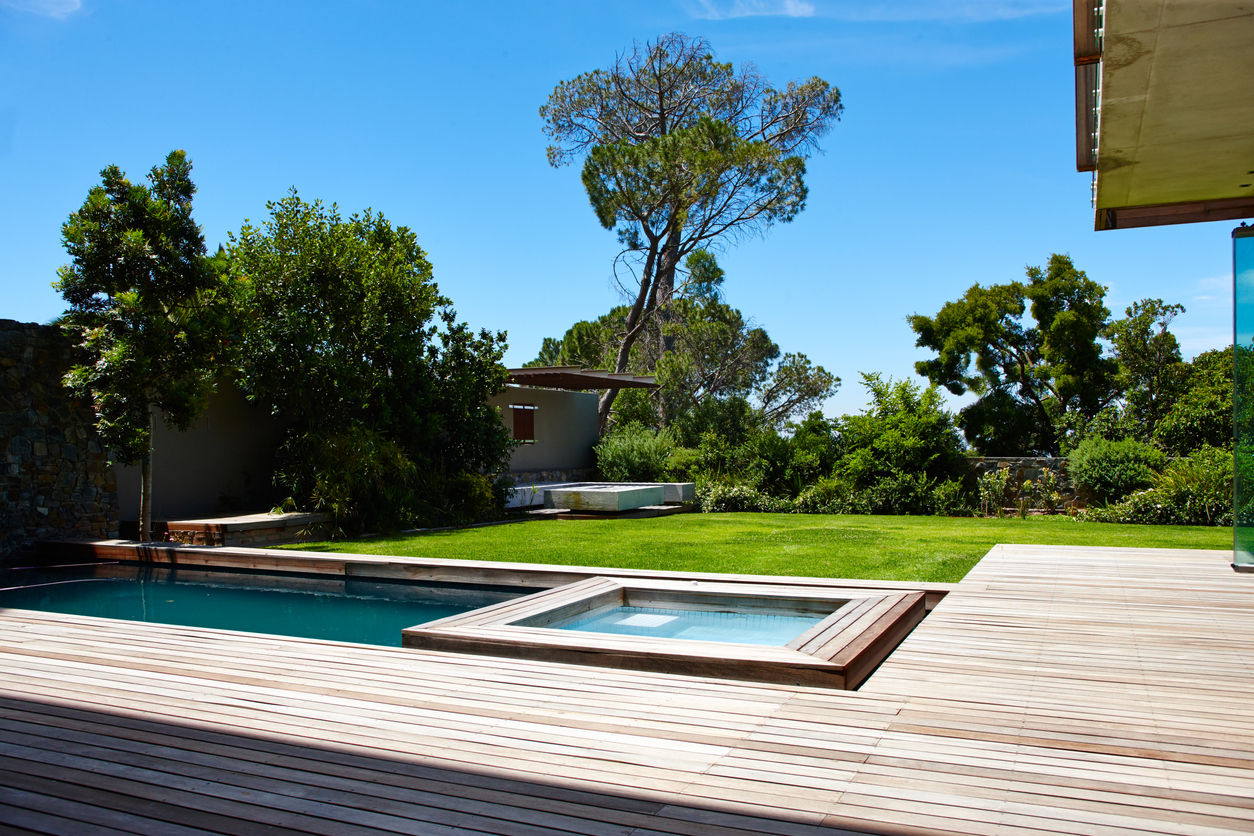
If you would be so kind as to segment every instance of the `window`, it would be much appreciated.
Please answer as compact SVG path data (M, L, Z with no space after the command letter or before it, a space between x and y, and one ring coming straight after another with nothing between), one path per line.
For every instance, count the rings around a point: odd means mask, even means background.
M513 431L513 438L528 444L535 444L535 414L538 408L532 404L511 404Z

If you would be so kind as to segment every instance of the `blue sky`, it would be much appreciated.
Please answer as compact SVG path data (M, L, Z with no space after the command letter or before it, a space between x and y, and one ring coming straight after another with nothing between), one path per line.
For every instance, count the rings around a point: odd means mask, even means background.
M1066 0L699 0L436 3L427 0L332 2L116 0L0 0L0 318L47 322L64 308L51 283L65 259L59 228L111 162L138 180L173 148L186 149L195 166L196 212L211 249L294 185L303 197L337 203L346 213L370 207L417 232L442 290L472 326L509 330L508 365L533 359L544 336L560 336L574 320L597 317L619 301L610 277L615 239L598 225L580 186L578 165L554 170L546 162L538 108L559 81L607 64L632 44L675 30L706 37L724 62L752 62L777 85L818 75L841 89L847 110L808 165L809 203L797 220L722 251L727 300L765 327L785 351L802 351L845 381L824 411L833 416L864 406L858 371L914 377L913 362L923 358L904 317L933 313L972 284L1011 281L1061 251L1108 288L1112 311L1149 296L1187 306L1173 328L1188 356L1231 343L1231 222L1093 233L1089 176L1075 172L1070 5Z

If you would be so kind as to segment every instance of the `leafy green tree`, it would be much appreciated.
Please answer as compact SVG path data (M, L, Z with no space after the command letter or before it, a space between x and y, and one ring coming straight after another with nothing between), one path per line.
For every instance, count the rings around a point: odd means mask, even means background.
M637 422L660 427L670 426L701 405L734 397L753 398L756 424L782 428L789 419L812 411L836 390L841 380L799 353L783 354L764 329L755 326L739 311L709 294L675 299L672 321L664 326L673 336L673 351L659 355L657 341L645 340L634 346L627 370L639 374L656 374L659 386L656 391L629 390L616 400L613 413L615 423ZM597 320L575 323L561 339L545 338L539 357L527 365L574 365L593 366L613 353L625 324L626 307L619 307Z
M849 481L854 489L867 489L881 481L894 479L899 474L919 474L933 481L962 476L965 472L965 456L954 418L944 407L942 398L936 384L923 389L909 380L884 379L879 373L862 373L863 384L871 395L871 403L862 414L842 416L835 426L844 455L837 467L838 473Z
M735 71L731 64L716 62L706 40L673 33L636 47L608 69L594 71L560 83L540 110L551 144L548 149L549 162L557 167L585 155L582 179L597 217L605 228L615 230L624 249L615 263L628 262L634 272L627 295L632 298L612 368L619 373L628 369L632 347L652 317L667 319L685 257L713 241L764 231L773 223L790 221L804 208L804 161L842 110L839 92L817 77L776 91L751 65ZM610 389L600 398L599 411L603 427L619 390ZM670 350L673 335L664 328L658 332L661 354Z
M1119 366L1119 388L1123 390L1130 418L1141 427L1143 440L1152 438L1156 426L1186 389L1190 368L1182 361L1178 341L1168 329L1174 318L1186 310L1182 305L1165 303L1160 299L1144 299L1126 309L1126 318L1115 322L1110 326L1109 333Z
M148 175L149 185L131 183L117 165L102 170L102 184L92 188L82 207L63 226L63 242L73 261L59 269L56 286L69 306L61 321L86 353L87 362L75 365L64 379L70 389L94 401L99 433L118 463L141 466L141 540L151 540L152 491L151 436L158 410L169 425L185 430L195 419L210 391L228 348L231 325L232 295L223 254L208 258L202 231L192 218L192 200L196 190L191 178L192 165L182 150L170 152L163 166L155 166Z
M492 491L484 476L505 470L512 442L487 398L503 390L507 373L500 362L505 346L505 333L473 332L458 322L450 302L439 293L431 267L413 232L369 211L343 219L336 207L304 202L294 191L280 202L266 204L271 217L261 228L246 224L232 243L232 258L248 289L248 321L243 335L241 385L252 401L266 405L287 427L280 478L296 505L333 511L340 526L358 530L408 527L418 521L457 521L486 513L482 499Z
M795 495L820 478L831 475L842 454L841 441L834 424L820 412L815 411L808 414L802 421L788 426L791 454L786 475Z
M1206 446L1231 449L1233 442L1233 376L1234 372L1232 348L1202 352L1188 366L1184 394L1178 397L1164 417L1155 425L1153 441L1170 455L1187 456Z
M918 337L915 345L938 352L936 358L915 363L917 372L958 396L970 390L982 397L961 412L961 422L968 441L986 455L1037 453L1058 454L1062 441L1057 425L1072 413L1093 417L1118 397L1117 362L1105 356L1098 340L1107 329L1110 312L1103 304L1105 288L1075 268L1069 256L1053 254L1045 268L1027 267L1027 281L988 286L973 285L961 299L946 304L934 318L915 314L907 319ZM1031 324L1025 324L1024 315L1030 311Z

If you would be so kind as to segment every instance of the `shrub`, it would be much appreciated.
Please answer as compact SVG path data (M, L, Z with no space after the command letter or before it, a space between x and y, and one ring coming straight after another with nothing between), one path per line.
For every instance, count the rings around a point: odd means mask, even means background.
M836 428L845 456L835 468L858 488L882 493L906 490L916 493L917 486L906 489L902 474L916 474L917 478L942 480L958 476L966 471L963 445L951 414L944 409L943 399L935 386L922 390L910 381L883 380L878 374L863 374L863 382L872 397L872 404L861 415L846 415L837 422ZM901 501L894 500L887 504L901 508Z
M428 521L444 525L458 525L489 520L500 516L498 490L491 479L479 473L462 472L448 475L431 475L428 490L423 493L432 510L422 516Z
M297 463L276 473L275 483L291 490L291 495L284 503L285 510L312 509L331 514L333 518L332 529L335 535L357 535L368 530L394 530L411 526L417 511L418 493L415 489L416 468L398 445L378 433L360 426L355 426L342 433L330 434L312 430L287 439L279 452L283 462Z
M1231 453L1214 447L1204 447L1191 457L1173 462L1162 473L1154 475L1152 488L1134 493L1121 502L1101 508L1092 508L1080 513L1079 518L1089 521L1146 524L1201 525L1230 526L1233 521L1232 487L1233 483L1233 462Z
M845 481L831 477L823 477L802 491L792 503L794 512L809 514L826 514L853 513L854 502L851 489Z
M1077 487L1099 500L1107 502L1119 501L1133 492L1150 486L1155 472L1162 469L1165 459L1164 454L1156 448L1131 439L1112 441L1098 437L1090 437L1081 442L1069 458L1068 465L1071 476Z
M667 481L694 482L703 471L704 456L699 449L687 447L674 447L667 460L666 469L664 476Z
M981 513L986 517L991 516L1001 517L1009 480L1009 470L1000 468L988 471L979 478L978 485Z
M913 472L902 472L883 477L867 488L857 492L854 497L855 513L894 515L931 515L934 509L933 492L935 484L925 473Z
M658 432L633 421L605 436L595 448L598 469L605 480L620 482L657 482L665 476L668 460L675 445L666 430Z
M791 501L772 497L748 485L728 483L716 480L710 480L697 485L697 504L703 512L787 512L793 510Z
M1062 498L1058 477L1053 471L1046 469L1037 480L1025 480L1020 488L1021 492L1027 499L1030 507L1044 510L1048 513L1053 514Z
M935 514L939 516L971 516L974 512L970 495L961 480L947 480L936 484L932 492L932 503Z

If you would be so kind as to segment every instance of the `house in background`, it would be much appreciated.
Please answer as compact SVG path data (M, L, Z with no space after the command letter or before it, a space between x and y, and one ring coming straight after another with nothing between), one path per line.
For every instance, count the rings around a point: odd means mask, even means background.
M593 448L598 440L598 396L595 390L614 388L655 388L654 377L586 370L574 366L510 368L510 383L505 392L490 399L488 403L499 408L505 425L519 443L511 458L510 471L519 483L577 482L594 479L596 463Z
M183 433L159 423L153 436L154 518L167 520L265 512L284 498L273 484L282 427L264 410L248 403L238 388L223 381L193 426ZM507 389L487 402L500 410L503 424L520 443L511 457L510 471L519 483L584 481L593 478L595 471L594 447L598 440L597 395L595 389L655 387L654 378L584 370L577 367L511 368ZM114 467L122 520L135 520L139 513L140 480L138 467Z

